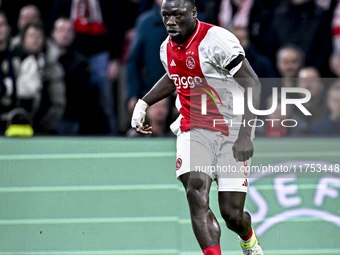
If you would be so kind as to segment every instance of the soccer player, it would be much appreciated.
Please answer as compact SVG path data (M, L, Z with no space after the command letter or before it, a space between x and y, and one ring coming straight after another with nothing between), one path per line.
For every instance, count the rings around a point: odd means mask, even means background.
M254 129L247 123L256 118L249 109L246 100L251 94L253 106L258 109L260 101L260 92L261 86L257 76L245 58L244 51L236 37L228 31L222 28L201 22L197 18L197 12L194 0L163 0L161 7L163 22L169 35L160 47L160 57L166 73L144 97L138 100L132 117L131 124L139 133L146 134L152 133L152 127L144 124L145 111L147 107L177 91L178 97L176 105L180 113L179 118L173 123L171 128L177 135L177 152L176 171L177 177L183 184L186 192L189 205L193 231L204 255L221 255L220 240L221 231L217 221L209 206L209 191L213 180L217 179L220 212L228 228L237 233L244 254L263 254L251 225L251 219L249 213L243 211L248 185L248 172L242 170L250 165L251 158L253 154L253 145L252 141ZM239 115L235 106L237 102L242 102L237 108L244 108L244 113ZM248 96L248 88L253 90Z

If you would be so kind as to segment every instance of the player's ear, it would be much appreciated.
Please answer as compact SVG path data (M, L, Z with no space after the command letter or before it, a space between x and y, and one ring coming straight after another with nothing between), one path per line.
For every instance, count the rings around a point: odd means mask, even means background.
M193 17L193 19L196 19L197 17L197 9L195 6L192 11Z

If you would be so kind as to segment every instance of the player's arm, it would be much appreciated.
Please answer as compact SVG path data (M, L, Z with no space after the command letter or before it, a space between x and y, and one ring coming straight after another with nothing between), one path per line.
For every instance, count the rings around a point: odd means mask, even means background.
M233 146L233 151L236 161L245 161L252 157L254 151L253 144L251 139L251 135L252 127L248 125L248 121L257 117L249 110L247 102L248 100L248 87L252 87L253 93L252 92L253 105L255 109L259 109L261 92L261 85L257 76L250 65L246 58L244 59L241 67L233 76L237 83L245 89L244 98L244 107L245 111L241 122L246 124L245 125L241 125L238 137L236 141Z
M163 76L142 99L139 99L134 109L131 122L131 126L136 129L136 131L142 134L151 134L152 127L147 125L143 126L144 121L147 107L152 105L157 102L169 96L177 90L172 80L166 73Z
M142 99L143 100L150 106L159 101L169 96L175 92L176 90L175 84L174 84L172 79L170 79L168 75L164 74L163 76L151 89Z

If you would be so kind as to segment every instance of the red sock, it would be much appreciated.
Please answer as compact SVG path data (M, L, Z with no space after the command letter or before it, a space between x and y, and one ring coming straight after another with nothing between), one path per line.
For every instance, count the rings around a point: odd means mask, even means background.
M206 255L221 255L221 250L220 246L210 246L212 247L208 247L203 250L203 254Z
M242 239L246 241L250 239L252 237L253 233L253 229L251 227L251 231L250 234L245 237L243 237L241 236Z

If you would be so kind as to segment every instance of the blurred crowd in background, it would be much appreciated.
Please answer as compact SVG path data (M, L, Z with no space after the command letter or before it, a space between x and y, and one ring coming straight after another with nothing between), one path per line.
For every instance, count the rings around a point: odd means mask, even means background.
M0 0L0 135L13 136L54 135L104 135L138 137L136 132L130 128L130 118L135 104L157 81L165 72L159 58L159 47L167 36L160 12L161 0L52 0L48 1L30 0ZM270 109L275 99L278 104L276 110L268 116L260 116L264 124L257 129L257 136L274 137L340 135L340 1L332 0L196 0L199 20L226 28L236 35L246 52L246 57L261 80L262 87L261 110ZM178 114L174 107L175 95L148 108L146 122L154 127L152 136L172 137L169 126ZM308 89L312 97L304 106L312 115L306 117L298 107L288 105L286 115L281 115L281 88L298 87ZM295 119L297 124L294 128L288 127L286 119ZM292 98L306 97L297 93L288 95ZM273 97L272 88L278 88L278 97ZM265 121L272 118L278 121Z

